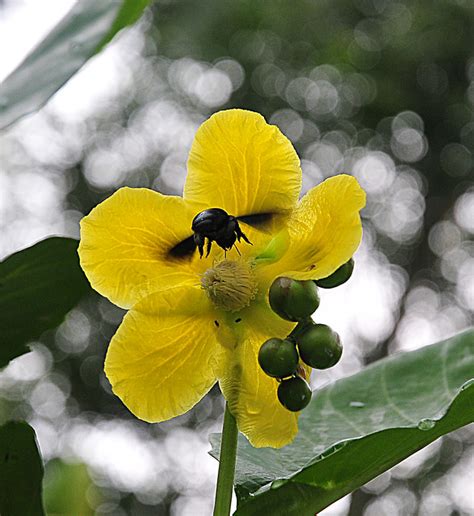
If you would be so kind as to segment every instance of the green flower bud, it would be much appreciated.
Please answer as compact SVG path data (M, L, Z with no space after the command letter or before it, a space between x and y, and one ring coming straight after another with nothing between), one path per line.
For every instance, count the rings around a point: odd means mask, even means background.
M299 281L284 277L280 277L275 280L269 290L269 300L272 310L282 318L294 322L302 320L310 316L318 307L320 302L319 297L318 290L314 282L310 280L304 281Z
M271 338L264 343L259 350L258 359L260 366L267 375L276 378L283 378L288 377L295 373L298 366L299 357L294 343L288 340L284 340L277 338Z
M308 383L303 379L297 376L286 380L283 380L278 387L277 395L280 402L285 408L293 412L296 412L301 410L307 406L311 399L312 393Z
M319 287L328 289L336 287L343 284L351 277L354 267L354 260L351 258L350 260L337 269L334 273L327 277L322 279L316 280L316 283Z
M308 365L313 368L320 369L325 369L333 366L340 360L342 353L342 347L339 335L328 326L323 324L317 324L308 328L305 332L298 335L297 342L299 353L302 360Z

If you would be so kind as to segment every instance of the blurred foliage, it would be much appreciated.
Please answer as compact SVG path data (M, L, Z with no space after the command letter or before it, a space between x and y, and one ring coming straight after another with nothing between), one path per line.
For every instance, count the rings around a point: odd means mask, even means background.
M27 424L23 422L9 422L0 427L0 477L1 481L0 498L0 511L3 516L43 516L42 494L43 464L36 443L34 430Z
M212 1L200 2L199 10L193 9L191 1L157 4L155 11L160 32L160 51L173 58L191 57L212 62L223 56L230 56L244 67L246 80L229 102L233 106L238 105L261 112L268 118L279 109L291 107L317 123L321 131L342 129L355 139L351 143L371 146L391 153L391 118L404 111L413 111L421 117L425 135L429 142L429 150L417 164L427 182L426 191L428 199L433 199L435 216L452 204L473 168L455 160L442 168L440 161L441 150L450 142L462 142L472 151L474 144L472 102L467 102L466 95L472 72L472 43L474 35L474 9L469 2L439 1L435 2L393 3L382 0L299 1L297 8L292 2ZM349 79L350 88L342 91L341 105L329 112L310 111L304 99L310 85L302 83L303 91L288 91L292 79L311 77L319 66L328 67L321 74L337 85Z
M7 254L50 233L78 237L78 219L121 185L149 187L179 195L184 178L187 152L198 124L214 111L232 106L260 111L289 137L301 155L305 190L330 175L344 171L355 175L369 194L364 214L364 243L356 258L355 272L340 296L323 298L336 307L336 329L345 335L345 357L335 375L346 375L391 352L414 348L456 332L469 324L474 299L467 286L474 267L473 225L474 79L474 9L471 2L448 0L427 1L347 0L253 2L179 1L157 1L139 25L123 35L76 76L41 113L19 124L4 137L0 153L5 173L0 179L12 208L2 212L0 252ZM98 514L206 514L213 487L203 464L189 464L185 458L205 449L205 438L223 412L217 388L188 414L159 426L136 421L110 390L102 370L106 347L124 313L93 293L77 306L56 331L48 332L32 344L33 352L14 361L0 377L0 416L21 417L35 424L46 460L71 455L87 464L92 481L101 489L100 502L88 502ZM381 477L355 493L344 511L351 516L387 514L400 515L467 514L470 501L459 485L467 475L474 437L468 431L451 435L429 447L419 458ZM322 373L314 379L317 387L336 378ZM125 466L117 457L120 449Z
M79 264L76 240L63 238L50 238L10 256L0 264L0 331L1 335L0 350L0 368L4 367L12 359L28 351L27 343L38 337L46 330L58 326L64 319L66 315L91 288Z
M81 0L73 8L7 79L0 86L0 128L6 127L21 117L38 109L68 80L77 72L84 63L103 48L122 28L132 24L137 20L150 0L103 0L99 3L89 0Z
M100 493L89 476L86 465L82 464L72 464L56 459L49 462L45 470L44 491L44 502L46 513L50 516L70 514L85 516L93 516L95 508L99 506L101 501ZM73 490L70 486L74 486Z

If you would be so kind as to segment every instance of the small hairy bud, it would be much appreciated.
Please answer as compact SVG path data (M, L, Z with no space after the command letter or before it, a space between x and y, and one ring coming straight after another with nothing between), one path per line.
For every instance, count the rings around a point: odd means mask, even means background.
M215 306L224 310L233 312L238 311L249 305L251 301L255 298L257 291L257 285L251 265L243 261L238 261L224 260L205 271L201 279L201 285Z

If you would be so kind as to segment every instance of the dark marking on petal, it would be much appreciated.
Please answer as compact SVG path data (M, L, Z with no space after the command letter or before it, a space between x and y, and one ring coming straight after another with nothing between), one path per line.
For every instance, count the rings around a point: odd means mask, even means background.
M220 326L218 321L216 320L214 320L214 323L216 327L219 327Z
M235 321L235 323L238 323L242 321L242 319L241 318L237 318Z

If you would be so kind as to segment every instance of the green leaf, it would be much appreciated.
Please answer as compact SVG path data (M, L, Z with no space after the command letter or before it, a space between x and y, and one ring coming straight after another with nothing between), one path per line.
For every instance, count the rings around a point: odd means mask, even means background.
M292 444L279 450L254 448L240 435L236 476L236 490L238 498L237 516L268 514L277 515L313 515L395 465L443 435L474 421L474 331L470 330L445 341L411 352L397 355L380 361L353 376L343 379L314 393L312 402L301 414L298 435ZM214 436L212 455L218 457L219 440Z
M85 62L102 49L105 44L109 42L120 29L135 22L151 0L80 0L49 34L5 80L0 87L0 128L6 127L24 115L37 110L82 67Z
M39 337L41 333L60 324L69 310L74 307L82 296L91 288L80 266L77 251L78 241L67 238L52 237L38 243L31 247L11 255L4 261L0 263L0 369L12 359L28 351L26 344L33 339Z
M36 443L34 430L25 422L9 422L0 427L0 515L5 516L40 516L44 514L43 510L41 489L43 474L43 467Z

